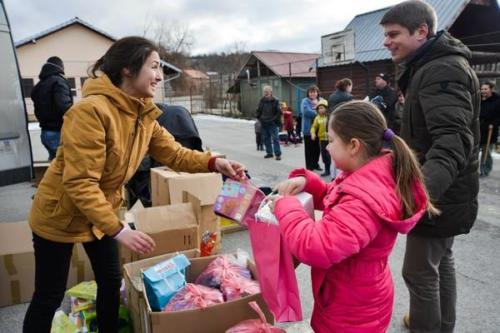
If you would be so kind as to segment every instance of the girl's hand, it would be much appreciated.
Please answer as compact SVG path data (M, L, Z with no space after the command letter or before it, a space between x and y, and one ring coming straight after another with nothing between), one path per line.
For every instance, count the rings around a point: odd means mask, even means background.
M156 245L153 239L148 235L140 231L133 230L125 226L114 238L131 250L142 255L147 254L153 251Z
M277 186L275 190L277 191L279 195L283 196L290 195L294 195L299 193L303 191L305 187L306 183L306 178L302 176L297 177L291 178L281 183Z
M215 169L220 173L232 179L240 181L246 179L245 171L245 167L241 163L234 161L221 158L217 158L215 161Z
M284 196L278 195L271 195L273 196L269 196L267 199L269 203L269 207L272 213L274 214L275 205L277 201L283 197Z

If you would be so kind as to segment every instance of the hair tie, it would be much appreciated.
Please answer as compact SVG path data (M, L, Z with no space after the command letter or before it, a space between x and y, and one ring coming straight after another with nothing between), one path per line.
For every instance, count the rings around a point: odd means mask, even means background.
M383 136L383 140L387 142L392 141L392 140L395 135L395 134L390 128L386 128L384 131Z

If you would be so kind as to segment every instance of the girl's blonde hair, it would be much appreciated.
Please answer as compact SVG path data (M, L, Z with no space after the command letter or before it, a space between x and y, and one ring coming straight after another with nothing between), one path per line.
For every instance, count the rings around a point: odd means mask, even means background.
M341 105L333 111L330 123L330 127L343 142L347 143L354 138L358 139L365 148L367 154L367 158L372 158L380 155L384 144L384 135L387 128L387 123L382 113L376 106L369 102L361 101L352 101ZM423 175L419 164L414 154L402 138L395 134L390 141L393 154L393 168L396 179L396 190L402 202L404 218L410 217L416 212L417 208L414 200L412 188L415 181L419 181L423 184ZM430 214L435 215L440 213L429 200L427 206L427 210ZM424 189L428 198L429 196L424 185Z

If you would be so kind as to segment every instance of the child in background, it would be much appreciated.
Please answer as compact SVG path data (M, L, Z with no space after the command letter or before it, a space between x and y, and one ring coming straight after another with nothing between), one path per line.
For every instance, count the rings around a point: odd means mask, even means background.
M284 122L284 129L286 130L287 134L286 138L285 145L288 146L288 143L291 142L295 144L297 144L297 140L294 131L293 113L290 109L285 102L281 102L280 105L283 116Z
M261 120L256 119L255 122L254 127L256 139L256 143L257 151L262 151L264 150L262 136L262 125L260 121Z
M314 142L317 138L319 139L321 156L325 167L324 172L320 175L323 177L330 176L330 169L331 161L330 156L326 148L328 144L327 128L328 118L327 112L328 104L327 100L320 100L316 107L317 115L314 120L310 130L311 138Z
M388 128L382 113L373 104L362 101L347 102L335 109L329 122L328 135L330 143L327 148L335 164L342 171L333 183L326 184L313 172L303 169L291 171L290 179L280 184L277 188L279 195L274 198L274 213L279 222L283 237L292 254L301 262L311 266L313 295L315 301L311 324L316 333L337 332L386 332L390 323L394 298L394 290L388 260L398 233L407 234L425 213L435 214L439 213L429 201L419 164L412 152L403 140ZM313 194L315 209L323 210L322 220L315 221L309 217L294 194L304 191ZM384 142L389 143L393 151L383 148Z

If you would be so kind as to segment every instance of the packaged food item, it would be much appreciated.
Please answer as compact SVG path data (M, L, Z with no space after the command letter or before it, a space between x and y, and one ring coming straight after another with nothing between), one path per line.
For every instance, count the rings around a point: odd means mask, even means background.
M229 179L227 179L224 183L214 205L214 212L218 215L232 220L242 225L247 225L246 219L249 217L253 217L258 208L260 203L265 197L264 193L256 186L248 180L240 182Z
M154 311L161 311L169 301L180 289L184 287L186 283L185 278L185 269L191 264L185 255L181 254L161 262L149 268L143 272L143 277L145 289L152 309Z
M220 289L224 297L225 301L229 301L250 295L256 294L261 292L259 283L255 280L251 280L244 278L235 277L231 278L223 279L221 283Z
M278 221L272 212L270 206L270 200L263 200L260 205L255 215L255 220L262 222L268 223L270 224L279 225ZM310 217L314 219L314 204L312 195L306 192L302 192L295 195L295 196L299 201L302 205Z
M266 319L264 314L256 302L250 302L249 304L258 314L260 319L252 319L243 321L227 330L225 333L285 333L287 332L283 329L275 327L268 323Z
M201 285L187 283L185 287L179 291L177 293L169 302L165 307L163 311L167 312L171 312L203 308L216 304L224 303L223 295L219 290Z
M236 277L251 279L251 273L248 268L240 265L232 257L227 255L223 255L218 257L211 262L204 271L200 274L196 280L196 284L200 284L206 286L214 288L219 288L223 279L228 279Z
M205 232L202 236L200 247L200 253L202 257L204 256L208 256L212 255L213 250L215 246L217 238L217 233L215 232L205 231Z
M75 297L71 297L71 312L74 313L84 310L87 310L95 307L95 300L91 300L80 298Z

